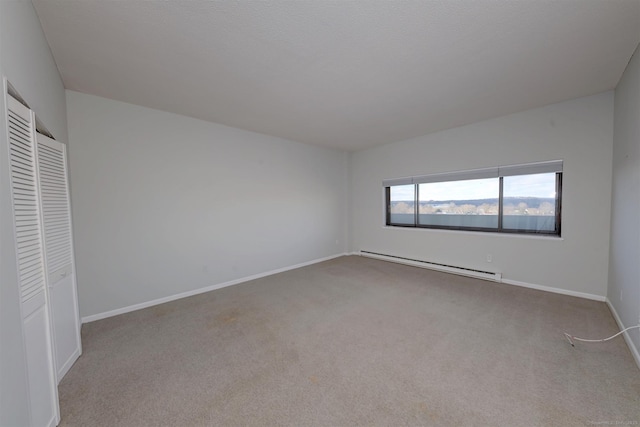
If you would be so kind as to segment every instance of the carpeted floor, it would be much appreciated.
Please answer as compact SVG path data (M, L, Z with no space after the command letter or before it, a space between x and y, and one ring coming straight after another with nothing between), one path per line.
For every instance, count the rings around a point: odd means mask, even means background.
M92 323L83 326L83 355L59 385L63 426L347 426L356 425L389 426L412 425L536 426L635 425L640 424L640 373L622 337L605 344L579 344L573 349L562 335L565 330L579 337L603 338L618 331L615 321L604 303L467 278L355 256L341 258Z

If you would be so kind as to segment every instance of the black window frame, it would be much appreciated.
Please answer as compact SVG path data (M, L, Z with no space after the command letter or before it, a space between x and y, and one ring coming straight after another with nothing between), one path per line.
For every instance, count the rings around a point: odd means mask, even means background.
M498 224L497 228L459 226L431 225L419 223L419 183L414 184L414 224L391 223L391 187L395 185L385 185L385 225L389 227L414 228L436 229L458 231L469 231L510 234L539 235L553 237L561 237L562 199L562 178L563 172L555 172L556 178L555 217L555 226L553 231L547 230L511 229L503 227L503 182L504 176L499 176L498 220ZM531 174L524 173L510 176L522 176ZM397 185L408 185L406 183Z

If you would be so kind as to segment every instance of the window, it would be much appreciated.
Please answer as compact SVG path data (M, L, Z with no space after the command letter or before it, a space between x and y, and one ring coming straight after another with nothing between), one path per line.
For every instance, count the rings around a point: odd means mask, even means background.
M390 199L391 203L390 208L390 221L395 224L412 225L415 223L415 185L402 185L390 187Z
M425 183L418 184L419 206L418 225L425 226L464 227L478 229L496 229L498 225L499 209L499 178L487 178L483 179Z
M383 181L386 192L386 225L391 226L515 233L527 233L560 236L562 160L538 163L413 177Z

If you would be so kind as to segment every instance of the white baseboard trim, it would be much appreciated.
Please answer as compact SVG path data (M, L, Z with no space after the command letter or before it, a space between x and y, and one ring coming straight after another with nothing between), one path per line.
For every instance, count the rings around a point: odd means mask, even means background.
M560 294L577 297L604 302L607 297L598 295L574 291L558 288L534 284L503 278L498 282L527 288ZM352 252L347 255L365 256L358 252ZM390 259L390 261L408 265L414 265L407 263Z
M628 332L623 333L625 341L631 352L639 369L640 369L640 352L631 339ZM610 298L606 298L606 303L612 313L614 318L620 329L620 330L624 330L627 326L624 325L615 308L609 299Z
M230 286L249 281L280 273L333 259L347 255L349 253L342 253L309 261L290 266L277 269L213 285L149 301L105 312L87 316L80 318L83 324L115 316L180 299L199 294L208 292Z
M534 284L503 278L502 283L538 290L571 296L592 300L604 302L607 297L598 295L569 290L541 285Z
M57 374L57 379L58 385L79 357L80 357L81 353L81 348L77 348L64 364L61 368L60 370Z

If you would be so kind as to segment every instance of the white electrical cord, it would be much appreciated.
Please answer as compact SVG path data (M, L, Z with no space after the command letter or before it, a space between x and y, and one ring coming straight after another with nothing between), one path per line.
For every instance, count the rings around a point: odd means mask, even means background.
M640 325L635 325L637 326L632 326L625 329L610 337L603 339L593 340L578 338L569 334L565 332L564 334L567 339L572 346L575 346L573 340L584 342L592 342L590 343L599 342L603 342L608 341L614 338L631 329L638 328L640 328Z

